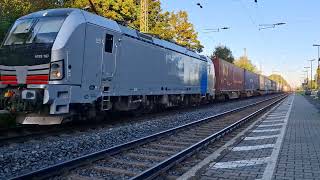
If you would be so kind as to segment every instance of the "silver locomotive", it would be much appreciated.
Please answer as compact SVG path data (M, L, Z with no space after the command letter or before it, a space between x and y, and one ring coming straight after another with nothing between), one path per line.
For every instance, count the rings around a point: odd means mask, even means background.
M213 100L215 96L215 80L214 65L210 59L178 45L151 36L123 26L113 21L79 9L53 9L33 13L20 18L13 25L0 49L0 67L1 107L18 114L18 122L25 124L60 124L63 120L78 119L84 119L94 117L99 113L111 111L136 111L140 110L147 111L159 106L164 107L193 104Z

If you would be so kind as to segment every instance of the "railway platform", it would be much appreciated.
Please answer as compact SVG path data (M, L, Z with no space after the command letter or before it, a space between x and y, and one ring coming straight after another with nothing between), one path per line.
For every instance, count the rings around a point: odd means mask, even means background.
M304 97L300 95L291 95L278 106L274 107L269 113L250 126L228 143L212 154L182 176L179 179L200 179L204 180L225 179L316 179L320 179L320 115L319 110Z

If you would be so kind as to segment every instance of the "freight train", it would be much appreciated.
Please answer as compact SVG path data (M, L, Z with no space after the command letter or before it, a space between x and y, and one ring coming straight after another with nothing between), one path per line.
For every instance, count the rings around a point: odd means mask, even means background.
M36 12L19 18L11 28L0 48L0 62L1 108L17 114L17 122L24 124L57 124L74 119L81 120L95 117L105 112L116 111L149 111L159 107L163 108L186 105L194 105L206 102L210 102L217 98L229 99L281 91L281 86L265 77L246 71L218 58L212 59L198 54L186 48L164 40L159 39L121 25L116 22L82 10L81 9L53 9Z

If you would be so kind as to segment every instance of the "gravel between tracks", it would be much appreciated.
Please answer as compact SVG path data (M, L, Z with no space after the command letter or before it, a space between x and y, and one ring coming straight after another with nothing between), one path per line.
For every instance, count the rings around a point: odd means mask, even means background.
M148 118L146 115L145 120L136 122L128 123L122 126L117 126L113 128L104 128L97 130L91 130L58 136L52 136L43 138L36 140L31 140L21 143L12 144L0 147L0 179L6 179L20 174L25 173L78 157L120 144L158 132L181 125L223 112L229 110L269 98L273 96L268 96L264 97L257 97L239 101L232 101L225 103L214 104L185 112L178 112L173 114L169 113L165 116Z

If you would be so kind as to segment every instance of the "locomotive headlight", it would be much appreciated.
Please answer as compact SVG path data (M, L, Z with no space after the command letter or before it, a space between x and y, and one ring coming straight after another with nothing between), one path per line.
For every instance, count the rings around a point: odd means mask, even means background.
M50 74L50 79L53 80L59 80L63 79L64 73L63 74L64 66L63 60L60 61L53 62L51 63Z

